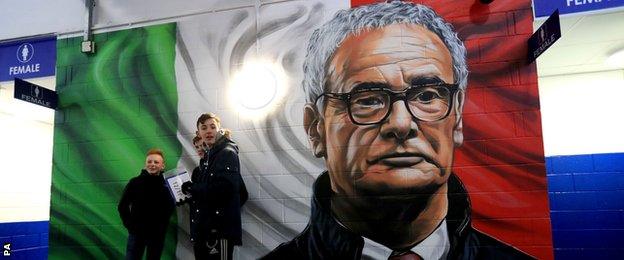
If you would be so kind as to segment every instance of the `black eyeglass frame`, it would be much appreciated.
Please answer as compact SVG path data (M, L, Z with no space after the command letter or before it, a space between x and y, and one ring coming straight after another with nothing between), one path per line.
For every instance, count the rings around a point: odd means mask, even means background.
M414 120L415 119L424 122L434 122L447 118L453 108L455 96L462 89L459 89L459 85L455 83L451 84L447 83L434 83L432 84L413 85L401 91L396 91L383 87L376 87L361 89L357 89L347 93L336 93L326 92L317 97L315 101L315 107L318 107L318 101L322 98L326 96L329 98L338 99L345 103L347 107L349 117L352 122L357 125L373 125L382 123L388 118L392 110L394 103L398 100L402 100L406 108ZM444 115L438 119L432 120L424 120L415 116L408 105L406 93L413 89L422 88L425 87L443 87L449 90L450 94L450 99L447 111ZM388 93L390 97L390 104L385 116L378 121L367 123L359 123L352 117L350 101L354 94L364 92L368 92L370 91L382 91Z

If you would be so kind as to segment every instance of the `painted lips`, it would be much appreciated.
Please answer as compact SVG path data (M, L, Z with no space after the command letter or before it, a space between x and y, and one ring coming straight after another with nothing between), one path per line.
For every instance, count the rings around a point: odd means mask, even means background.
M388 154L375 159L368 162L370 165L380 163L388 166L397 167L409 167L425 161L425 158L419 154L415 153L394 153Z

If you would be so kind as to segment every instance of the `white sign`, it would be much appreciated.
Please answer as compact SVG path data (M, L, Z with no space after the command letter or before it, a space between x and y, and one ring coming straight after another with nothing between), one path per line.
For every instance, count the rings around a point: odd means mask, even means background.
M184 194L182 191L182 184L186 182L191 182L190 176L187 170L178 168L179 169L174 169L166 172L164 175L169 177L166 177L166 182L170 191L173 196L176 203L180 203L185 201L191 198L191 195Z

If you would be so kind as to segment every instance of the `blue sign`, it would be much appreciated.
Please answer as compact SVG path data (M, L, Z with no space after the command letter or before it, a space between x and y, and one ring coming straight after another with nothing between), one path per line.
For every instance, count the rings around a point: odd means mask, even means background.
M56 37L49 37L30 40L15 42L0 44L0 81L9 81L15 78L30 78L50 76L55 75L56 51Z
M624 0L533 0L533 3L535 15L536 18L541 17L547 17L551 14L558 9L561 15L576 13L585 12L618 7L624 7Z
M58 96L56 92L35 84L26 81L15 77L14 82L14 98L49 108L55 109L58 104Z
M558 40L561 36L560 23L559 17L559 13L556 9L555 11L540 27L528 40L528 56L527 58L529 62L532 62L547 49Z

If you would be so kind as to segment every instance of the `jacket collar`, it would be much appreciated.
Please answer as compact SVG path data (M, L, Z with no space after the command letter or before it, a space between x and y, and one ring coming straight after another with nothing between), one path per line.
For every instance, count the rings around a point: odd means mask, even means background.
M141 172L138 177L139 177L146 180L155 180L157 179L164 180L164 171L159 172L158 175L152 175L144 169L142 169Z
M330 210L331 197L332 193L330 186L329 174L325 172L318 176L313 186L314 192L311 209L311 222L309 226L310 238L308 242L308 247L312 250L317 250L320 259L360 259L364 242L363 238L359 235L352 232L337 222Z
M207 149L203 159L201 160L205 160L207 157L209 161L213 160L216 154L227 147L231 147L232 149L238 153L238 146L231 140L224 136L221 136L210 149Z
M307 242L310 249L317 250L321 258L344 259L360 259L365 240L359 235L354 233L338 223L331 211L331 194L332 194L328 172L323 172L316 180L313 187L314 193L311 209L311 222L308 227L310 236ZM448 193L449 209L446 217L451 248L448 258L451 259L461 252L463 238L466 234L467 229L470 225L470 203L465 188L457 176L451 174L448 181Z

